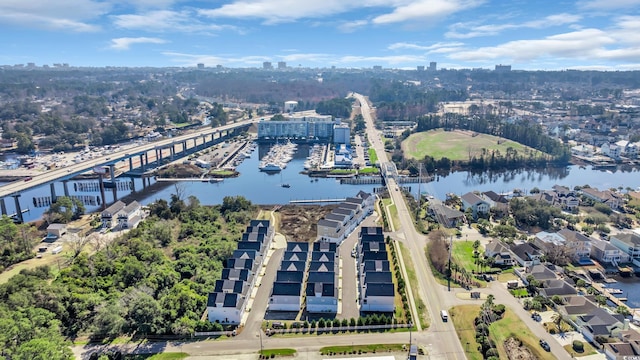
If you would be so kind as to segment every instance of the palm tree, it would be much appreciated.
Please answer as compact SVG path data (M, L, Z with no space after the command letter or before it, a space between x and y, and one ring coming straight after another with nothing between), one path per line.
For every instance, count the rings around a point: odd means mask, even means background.
M561 332L561 324L563 320L562 316L558 313L555 313L552 317L551 319L553 324L555 324L557 328L558 332Z

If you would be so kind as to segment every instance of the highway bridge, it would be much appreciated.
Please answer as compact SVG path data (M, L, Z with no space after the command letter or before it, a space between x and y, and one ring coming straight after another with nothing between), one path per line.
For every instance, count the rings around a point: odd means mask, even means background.
M130 170L134 169L135 165L133 159L138 157L137 166L141 173L154 163L149 161L149 153L155 154L155 164L159 165L163 159L163 154L168 148L170 158L181 157L194 151L202 149L212 145L219 139L241 129L247 128L258 120L246 120L213 128L204 128L188 134L181 135L131 148L88 160L69 166L45 172L41 174L10 183L0 187L0 212L7 215L5 203L6 197L13 197L16 205L16 219L22 222L22 213L19 198L24 191L44 185L51 185L51 198L56 198L54 183L61 181L65 184L65 195L69 195L66 186L66 182L78 175L94 169L101 169L108 168L112 181L115 177L114 172L115 163L128 160ZM182 150L177 153L176 148L180 148Z

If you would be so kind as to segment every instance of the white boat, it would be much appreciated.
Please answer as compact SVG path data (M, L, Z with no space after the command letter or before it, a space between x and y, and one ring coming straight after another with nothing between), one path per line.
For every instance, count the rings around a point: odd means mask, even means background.
M274 163L270 162L265 164L259 168L262 171L270 171L275 172L280 171L283 169L278 165Z

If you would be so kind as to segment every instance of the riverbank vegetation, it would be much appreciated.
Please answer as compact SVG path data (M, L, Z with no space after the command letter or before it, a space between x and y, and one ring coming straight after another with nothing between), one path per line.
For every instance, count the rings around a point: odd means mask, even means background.
M81 337L103 340L125 335L141 338L152 336L185 337L196 331L209 331L220 330L220 325L201 320L206 307L206 294L213 289L215 280L220 278L224 260L230 256L247 223L256 213L256 207L242 197L225 197L222 204L217 206L201 206L196 198L192 197L185 201L173 194L170 202L161 200L150 206L150 216L136 228L109 243L98 245L99 249L91 256L81 252L74 258L67 259L64 267L57 275L48 266L22 272L0 286L0 318L4 319L1 325L0 347L7 354L15 358L34 358L23 354L30 354L37 350L44 354L52 353L49 359L67 359L71 356L65 340Z

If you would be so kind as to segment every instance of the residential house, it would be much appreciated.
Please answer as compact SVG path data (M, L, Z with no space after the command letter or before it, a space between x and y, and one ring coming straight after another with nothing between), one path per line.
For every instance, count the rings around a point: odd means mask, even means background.
M504 242L497 240L492 240L486 245L484 254L486 258L494 258L494 265L501 266L505 267L514 265L514 261L510 250L508 246Z
M216 280L214 288L214 293L233 293L240 294L246 296L249 288L249 284L244 281L240 280L230 280Z
M619 249L629 255L632 262L636 263L636 265L640 266L640 235L636 233L632 232L626 233L621 233L610 235L609 240L610 244L617 247Z
M142 219L141 206L137 201L133 201L122 209L117 212L117 226L121 229L131 229L136 227Z
M576 322L578 329L589 342L595 342L595 338L598 336L609 337L615 337L620 331L625 330L624 316L620 314L612 314L603 308L597 308L588 314L579 316L576 318Z
M221 279L224 280L228 280L245 281L245 282L249 281L250 277L251 274L249 270L245 269L237 269L225 268L222 270L222 274Z
M360 311L365 312L393 312L395 308L394 302L395 290L387 258L387 250L382 233L382 229L378 227L363 228L360 234L357 246L357 252L356 256L360 259L359 276L359 285Z
M567 254L571 259L579 262L589 258L591 251L591 239L581 233L566 228L554 233L552 233L543 231L536 234L533 243L545 252L553 251L557 248L564 248Z
M240 325L242 316L246 303L245 299L242 295L235 293L224 293L220 292L216 293L214 292L208 294L207 307L208 320L211 322L234 325Z
M624 199L621 195L610 190L599 191L598 189L594 188L583 188L581 191L584 196L598 202L607 204L611 209L615 210L621 207L624 203Z
M599 307L596 302L595 295L568 295L563 297L563 303L557 306L559 312L565 319L569 319L574 322L578 316L589 314Z
M380 312L393 313L395 309L394 301L395 293L394 283L390 282L385 282L383 283L366 283L362 288L360 303L360 311L365 312Z
M490 208L491 206L489 202L484 199L479 195L473 192L469 192L461 196L462 205L462 209L467 212L467 209L471 209L474 218L477 218L479 213L485 214L489 214Z
M457 210L451 208L441 203L434 203L429 205L428 212L437 219L439 223L448 228L456 227L460 224L464 222L465 218L464 213Z
M62 236L67 233L67 224L55 223L51 223L47 228L47 235L45 239L45 241L53 242L54 241Z
M631 359L640 358L640 341L636 340L629 342L625 342L607 343L603 344L603 350L607 360L612 360Z
M515 244L516 243L509 245L514 260L521 266L526 267L530 267L534 265L540 264L540 259L543 253L537 248L531 244L527 243Z
M566 280L562 279L550 279L542 282L542 288L537 289L539 294L545 297L550 298L557 295L561 297L578 294L575 288L575 284L570 283Z
M285 311L298 312L302 307L302 282L286 282L274 281L272 291L269 299L269 303L268 307L269 311ZM304 273L298 272L302 275Z
M605 143L601 145L600 150L601 154L605 156L607 156L613 159L619 159L622 153L623 149L619 146L618 145L607 142L605 142Z
M619 248L606 241L594 239L591 243L591 257L600 262L610 264L616 266L621 263L626 263L630 261L630 256Z
M109 229L114 228L118 224L117 219L118 213L126 207L125 203L119 200L101 212L101 217L102 227Z

